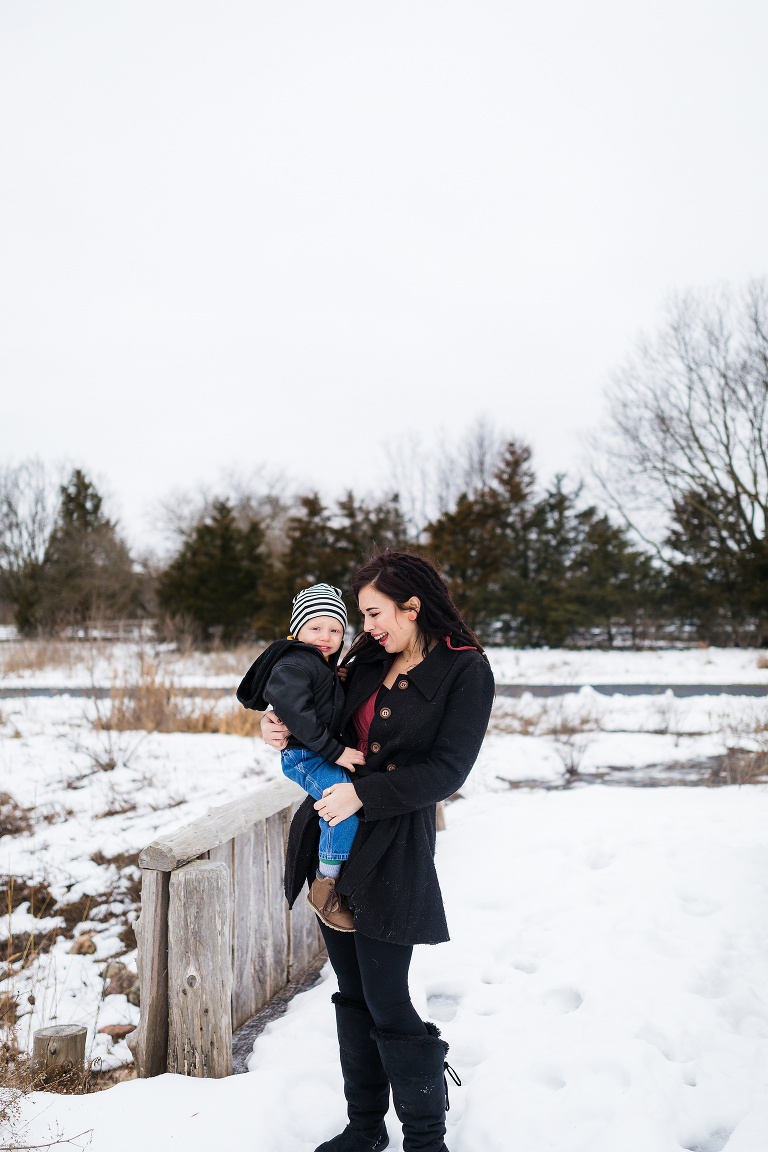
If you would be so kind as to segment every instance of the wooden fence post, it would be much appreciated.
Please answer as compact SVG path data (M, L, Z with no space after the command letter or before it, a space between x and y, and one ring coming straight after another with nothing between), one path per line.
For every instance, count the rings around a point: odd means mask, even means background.
M83 1072L84 1066L87 1027L79 1025L59 1025L46 1027L35 1031L33 1038L33 1062L42 1072Z
M168 1035L168 927L169 873L148 869L142 869L141 912L135 927L138 949L138 972L140 984L140 1018L138 1027L126 1040L134 1057L139 1077L149 1077L165 1073L167 1069Z
M231 1014L232 980L231 940L232 926L232 895L230 873L227 865L221 862L197 860L173 872L170 879L168 922L168 1071L201 1077L224 1077L232 1074L232 1025Z

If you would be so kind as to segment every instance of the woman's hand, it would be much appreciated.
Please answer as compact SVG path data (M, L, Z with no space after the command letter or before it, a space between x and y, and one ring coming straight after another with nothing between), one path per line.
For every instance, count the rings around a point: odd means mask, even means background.
M333 785L323 791L322 798L315 803L314 807L318 812L321 818L327 821L330 826L334 826L364 807L351 783L342 783Z
M288 738L290 734L288 729L273 711L268 711L263 714L260 724L263 740L270 746L278 750L282 750L286 747Z

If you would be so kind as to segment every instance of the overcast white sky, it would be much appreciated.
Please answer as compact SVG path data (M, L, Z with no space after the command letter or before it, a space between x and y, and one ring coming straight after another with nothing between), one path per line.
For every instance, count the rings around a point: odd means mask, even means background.
M762 0L525 1L495 0L4 0L0 8L0 279L1 463L34 454L78 464L107 481L133 539L144 535L146 510L168 490L214 480L223 468L272 465L327 492L386 483L386 447L415 429L427 443L455 437L479 415L532 442L542 474L577 467L583 434L599 422L603 384L641 329L653 329L669 292L726 281L736 284L768 272L765 195L768 184L768 5Z

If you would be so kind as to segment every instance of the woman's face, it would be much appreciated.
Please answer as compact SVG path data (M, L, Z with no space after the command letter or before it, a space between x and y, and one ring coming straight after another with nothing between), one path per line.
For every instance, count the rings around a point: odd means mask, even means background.
M395 602L382 594L372 584L361 589L358 599L359 608L364 617L364 631L368 633L389 653L395 654L412 648L418 636L417 619L411 620L408 612L418 613L420 602L418 597L412 597L406 604L405 610L400 609Z

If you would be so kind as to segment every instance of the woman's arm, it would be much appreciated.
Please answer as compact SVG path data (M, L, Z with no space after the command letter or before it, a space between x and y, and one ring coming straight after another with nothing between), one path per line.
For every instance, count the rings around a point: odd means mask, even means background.
M290 734L289 730L276 713L270 709L262 715L260 725L263 739L265 743L279 751L285 748Z
M433 745L426 757L386 772L376 772L351 784L333 787L353 788L363 806L359 817L365 821L384 819L433 805L457 791L465 781L477 757L486 732L494 695L494 679L487 660L472 660L458 675L447 698L443 718Z

